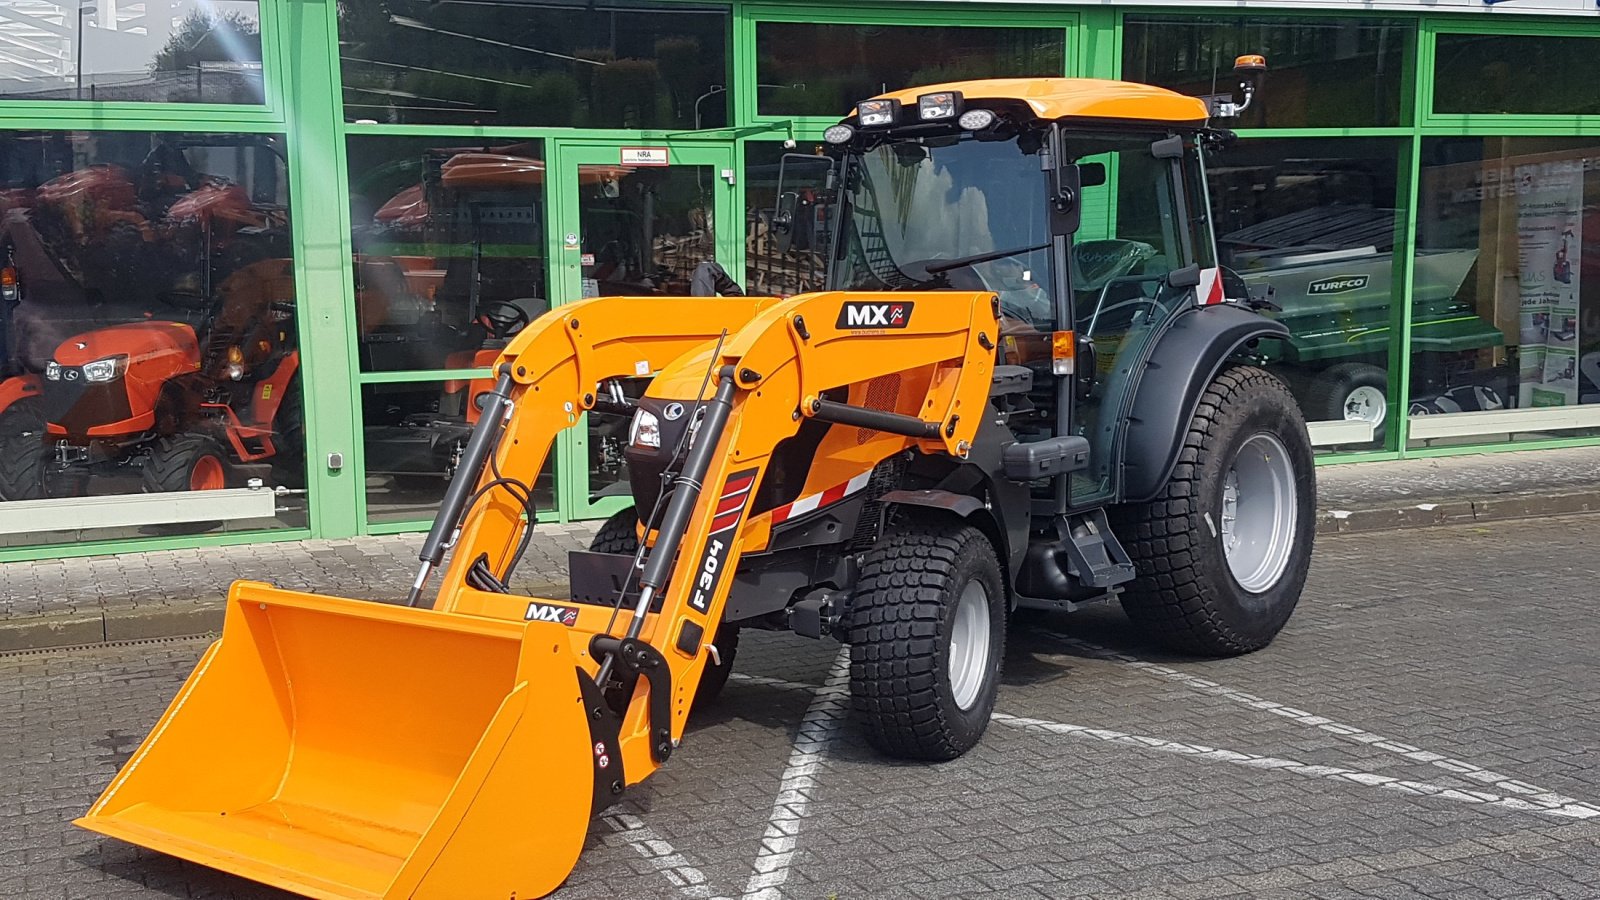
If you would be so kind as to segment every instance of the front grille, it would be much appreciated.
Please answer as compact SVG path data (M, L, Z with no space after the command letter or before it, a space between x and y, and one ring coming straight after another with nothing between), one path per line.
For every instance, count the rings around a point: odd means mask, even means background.
M41 401L46 421L61 427L73 435L83 435L91 427L122 421L132 417L124 378L119 378L110 382L92 383L85 381L79 368L62 366L59 380L42 380Z

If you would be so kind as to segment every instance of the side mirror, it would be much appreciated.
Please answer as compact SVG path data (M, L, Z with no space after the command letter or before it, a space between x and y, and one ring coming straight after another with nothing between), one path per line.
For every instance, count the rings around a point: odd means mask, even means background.
M1081 226L1081 207L1080 198L1083 185L1081 167L1073 164L1055 166L1052 171L1050 222L1051 232L1055 237L1074 234ZM1105 174L1102 167L1101 178Z

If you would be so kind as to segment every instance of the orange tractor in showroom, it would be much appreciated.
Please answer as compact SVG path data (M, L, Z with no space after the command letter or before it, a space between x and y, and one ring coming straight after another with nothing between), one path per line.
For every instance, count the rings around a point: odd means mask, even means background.
M851 702L868 741L891 756L938 760L959 756L980 740L996 701L1007 621L1021 608L1062 609L1117 598L1137 623L1181 651L1226 656L1265 647L1289 619L1305 580L1314 529L1312 455L1304 423L1285 386L1250 363L1257 345L1285 334L1224 287L1201 209L1203 146L1219 138L1201 101L1145 86L1096 80L966 81L868 99L826 137L837 165L829 227L831 290L788 298L599 298L557 307L521 331L497 358L493 385L423 549L408 605L390 605L235 583L223 629L154 730L78 825L316 898L537 897L556 889L575 866L592 818L678 753L693 700L731 663L730 627L781 629L849 644ZM630 417L628 456L635 506L608 523L597 551L573 554L569 596L526 597L511 586L532 526L531 486L558 431L616 404ZM1139 226L1144 267L1097 283L1073 277L1087 209L1114 162L1124 204L1117 228ZM617 401L612 384L649 377L642 399Z

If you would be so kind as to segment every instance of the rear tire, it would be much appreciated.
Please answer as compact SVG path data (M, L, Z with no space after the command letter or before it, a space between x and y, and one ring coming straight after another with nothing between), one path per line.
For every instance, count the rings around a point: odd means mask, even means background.
M1384 369L1368 363L1350 362L1333 366L1317 374L1312 381L1305 394L1307 414L1314 421L1368 421L1374 424L1374 440L1382 441L1388 411L1387 402L1388 376Z
M1223 370L1205 390L1193 415L1177 464L1162 491L1151 502L1112 509L1113 525L1139 572L1120 600L1130 619L1169 647L1198 655L1225 656L1247 653L1265 647L1285 625L1297 604L1309 566L1315 529L1315 482L1312 450L1301 413L1284 383L1258 368L1240 366Z
M723 621L717 628L712 643L717 649L721 664L707 664L703 670L693 704L694 708L715 701L726 686L730 676L739 641L739 627ZM591 540L589 548L592 552L633 555L638 546L637 532L638 520L635 508L630 507L614 514L603 523Z
M220 489L226 486L227 466L222 450L215 440L201 435L187 434L160 438L143 466L142 479L144 490L149 493Z
M42 499L46 496L44 480L44 420L37 401L30 399L19 400L0 415L0 500L8 501Z
M994 548L982 532L956 519L915 520L884 538L866 554L849 613L852 706L863 724L868 742L887 755L908 759L945 760L957 758L976 744L985 731L997 697L1006 630L1007 600Z

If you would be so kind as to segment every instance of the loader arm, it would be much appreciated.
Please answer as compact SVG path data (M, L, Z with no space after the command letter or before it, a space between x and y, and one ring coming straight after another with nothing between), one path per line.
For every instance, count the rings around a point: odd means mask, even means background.
M992 293L871 294L834 292L800 296L762 308L713 355L702 346L665 367L652 383L651 394L688 384L695 393L672 396L685 402L704 401L705 414L675 487L666 496L666 509L639 578L642 592L631 609L579 608L568 632L586 696L620 683L628 700L617 724L625 786L641 782L669 757L682 735L690 706L710 653L705 649L718 624L745 541L745 513L778 443L798 432L802 419L812 417L902 434L908 441L888 446L965 457L981 421L992 376L997 320ZM439 608L494 618L522 618L531 598L481 591L452 577L462 563L487 548L502 553L513 543L514 503L501 508L487 505L466 520ZM823 401L823 391L915 369L931 370L918 418ZM898 306L907 320L884 327L849 324L848 308ZM519 455L517 424L532 414L526 388L500 452L502 470ZM714 373L706 394L698 393L707 371ZM597 710L595 718L610 718L611 710ZM525 458L516 468L531 472Z
M499 474L531 488L546 462L558 432L577 423L581 415L596 406L596 386L611 378L648 376L681 355L742 327L768 299L738 297L708 302L702 298L639 298L605 297L566 305L526 326L496 360L494 371L511 379L512 389L498 401L502 424L490 422L488 428L504 427L504 435L490 435L493 465L479 477L477 467L464 463L464 477L451 485L450 494L459 494L458 510L451 516L449 494L423 551L417 590L447 546L459 548L445 569L433 608L451 610L473 564L483 557L492 573L504 573L526 528L532 527L520 498L508 490L485 490L475 503L466 502Z

